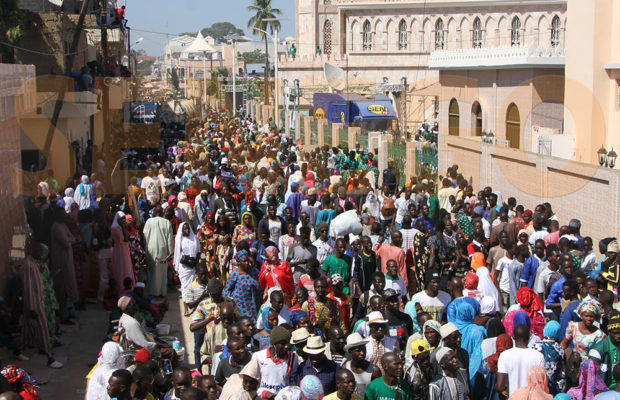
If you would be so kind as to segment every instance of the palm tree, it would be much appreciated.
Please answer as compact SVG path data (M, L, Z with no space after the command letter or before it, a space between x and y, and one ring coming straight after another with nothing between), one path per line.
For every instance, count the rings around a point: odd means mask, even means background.
M265 42L265 104L268 104L269 98L269 62L268 39L266 33L253 29L256 28L260 29L263 31L267 31L272 35L276 30L280 31L280 22L275 20L265 21L265 19L270 19L277 18L277 16L281 15L281 10L271 6L271 0L253 0L253 3L247 7L247 10L254 13L248 22L248 28L252 29L254 34L260 34L263 38Z

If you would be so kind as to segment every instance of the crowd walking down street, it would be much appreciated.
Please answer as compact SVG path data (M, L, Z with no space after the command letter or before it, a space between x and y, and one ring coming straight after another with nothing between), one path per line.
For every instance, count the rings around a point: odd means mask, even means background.
M60 187L52 175L38 184L38 196L27 205L28 238L26 259L7 296L0 301L2 340L13 353L1 362L0 400L43 398L40 379L25 367L32 347L44 355L50 368L75 370L60 354L78 340L99 347L68 362L84 364L84 395L87 400L127 399L316 400L381 400L620 399L620 364L619 242L612 235L596 243L581 227L578 207L570 220L557 218L550 203L530 204L489 187L475 188L456 164L434 177L427 174L406 179L390 159L382 172L376 155L366 149L326 146L307 149L270 121L255 121L242 112L233 115L208 108L204 120L181 127L163 126L162 131L176 130L183 137L156 155L127 151L127 164L142 166L123 194L106 193L108 179L86 166L69 187ZM90 337L79 337L83 328Z

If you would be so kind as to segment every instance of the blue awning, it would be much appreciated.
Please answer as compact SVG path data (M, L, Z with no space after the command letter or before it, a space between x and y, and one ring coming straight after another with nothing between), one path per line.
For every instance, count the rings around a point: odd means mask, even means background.
M351 101L351 114L355 120L368 119L395 119L396 117L392 101L388 100L369 100L365 101Z

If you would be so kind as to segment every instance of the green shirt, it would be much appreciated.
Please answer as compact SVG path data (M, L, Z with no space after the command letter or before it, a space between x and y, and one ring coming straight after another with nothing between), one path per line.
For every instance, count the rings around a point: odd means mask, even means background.
M364 399L367 400L395 400L397 395L397 390L400 391L400 400L413 400L411 389L410 385L405 380L401 381L400 386L389 386L385 384L382 376L375 379L366 387Z
M332 254L327 257L324 261L322 266L322 270L326 272L329 277L335 274L339 274L343 279L343 286L344 284L343 293L349 296L349 287L350 273L352 262L352 258L346 254L339 258Z

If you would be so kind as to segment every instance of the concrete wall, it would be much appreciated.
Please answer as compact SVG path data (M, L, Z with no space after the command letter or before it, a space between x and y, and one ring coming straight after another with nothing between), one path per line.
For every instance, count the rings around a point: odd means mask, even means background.
M0 179L2 183L0 189L0 238L0 282L4 283L8 273L8 255L14 228L25 224L21 183L21 164L20 131L17 121L15 117L20 114L33 111L36 107L36 89L34 85L28 82L34 82L35 68L31 65L0 64ZM0 287L0 295L4 295L5 287L3 283Z
M572 48L566 52L566 108L575 115L574 122L566 125L566 132L576 137L576 152L575 159L584 162L596 163L597 151L603 144L608 152L613 146L617 152L620 147L620 106L617 101L620 88L620 66L615 69L606 69L606 64L620 64L620 27L617 22L620 18L620 2L613 0L597 0L585 2L577 0L569 0L568 17L570 21L579 21L578 25L573 23L566 37Z
M474 191L489 186L502 193L504 199L515 197L518 203L530 209L543 202L551 203L561 225L568 223L571 218L579 218L582 223L582 234L591 236L596 242L605 237L620 235L620 171L542 155L535 153L499 147L482 143L478 138L440 135L439 174L445 174L447 167L457 163L461 172L468 180L471 175Z

